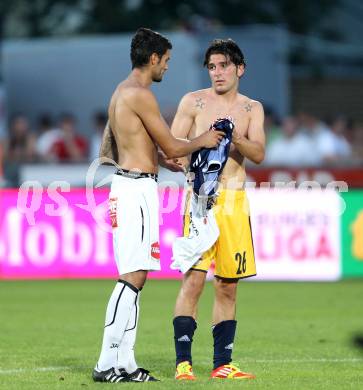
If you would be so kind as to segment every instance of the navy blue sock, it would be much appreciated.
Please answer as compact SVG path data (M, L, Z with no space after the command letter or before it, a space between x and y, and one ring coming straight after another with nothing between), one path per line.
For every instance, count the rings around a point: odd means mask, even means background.
M214 369L220 366L225 364L229 364L232 360L232 352L237 322L234 320L227 320L219 323L213 328L214 348L214 358L213 356Z
M193 317L189 316L178 316L173 319L174 333L175 346L176 356L176 365L183 361L188 361L192 364L191 350L194 332L197 327L196 322Z

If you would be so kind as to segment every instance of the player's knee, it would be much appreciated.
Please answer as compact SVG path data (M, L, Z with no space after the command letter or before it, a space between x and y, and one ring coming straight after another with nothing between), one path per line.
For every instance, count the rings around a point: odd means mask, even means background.
M137 271L120 275L120 279L125 281L131 284L140 290L142 289L146 281L147 275L147 271L139 270L141 271Z
M236 298L237 287L237 283L232 282L223 280L224 279L216 279L215 284L216 296L224 300L228 300L232 302L235 302Z
M198 298L201 293L203 289L204 283L204 278L199 277L199 275L197 276L193 273L184 281L182 289L183 289L183 292L186 296L194 298Z
M198 298L201 293L203 287L200 283L193 281L192 281L186 285L183 286L183 292L185 296L192 298Z

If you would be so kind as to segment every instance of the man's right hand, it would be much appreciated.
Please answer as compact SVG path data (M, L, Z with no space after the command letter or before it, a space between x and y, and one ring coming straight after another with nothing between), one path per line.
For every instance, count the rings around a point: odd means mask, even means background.
M206 132L199 136L201 141L202 147L209 148L213 148L218 146L222 140L224 138L225 134L223 131L219 131L211 130Z

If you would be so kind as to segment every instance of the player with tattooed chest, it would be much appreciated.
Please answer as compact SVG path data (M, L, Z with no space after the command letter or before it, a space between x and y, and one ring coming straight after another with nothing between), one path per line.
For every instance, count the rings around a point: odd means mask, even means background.
M235 321L237 284L239 280L256 274L253 246L247 199L243 187L246 174L244 165L245 157L258 164L264 159L265 145L265 137L263 127L264 116L262 104L238 93L239 81L245 70L244 56L235 42L230 39L213 41L206 52L204 65L208 68L212 87L186 94L181 101L172 126L172 134L179 138L192 139L205 132L209 128L215 128L218 119L223 118L231 123L232 133L225 164L217 179L217 198L213 207L215 219L219 229L219 235L216 241L185 274L176 303L173 323L176 354L176 380L192 380L196 379L192 369L192 358L191 351L194 332L197 326L196 322L198 301L203 289L207 272L214 261L215 267L214 283L215 295L212 323L214 346L213 368L211 378L236 379L254 378L254 375L242 372L236 364L232 364L232 352L237 322ZM190 234L191 217L190 208L191 201L187 197L184 224L184 237ZM187 167L189 162L186 158L181 162Z
M182 119L183 123L174 122L172 131L176 130L177 124L180 129L187 129L191 119L193 119L193 123L187 136L190 140L203 133L216 119L228 116L231 117L235 125L232 143L230 150L229 158L220 178L220 181L228 187L241 188L245 178L244 157L248 158L255 163L260 163L264 156L263 140L259 140L262 135L258 130L263 122L263 109L260 103L240 94L228 96L218 94L218 90L208 89L193 92L185 96L178 109L182 109L182 105L189 105L188 114ZM212 59L221 67L225 67L229 70L233 69L233 65L228 67L224 55L212 55ZM216 83L217 87L222 87L224 80ZM174 135L179 137L186 135L175 132ZM208 66L213 67L217 66L212 61ZM216 70L209 68L211 73ZM257 131L253 129L257 126Z

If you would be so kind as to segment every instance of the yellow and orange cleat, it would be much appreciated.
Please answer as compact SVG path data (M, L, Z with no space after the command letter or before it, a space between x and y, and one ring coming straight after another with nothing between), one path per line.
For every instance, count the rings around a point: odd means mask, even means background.
M220 366L212 371L211 376L211 378L224 379L256 379L255 375L248 373L242 372L237 365L233 364L227 364Z
M194 376L191 364L187 361L183 361L178 364L176 368L175 379L178 380L196 380L196 377Z

